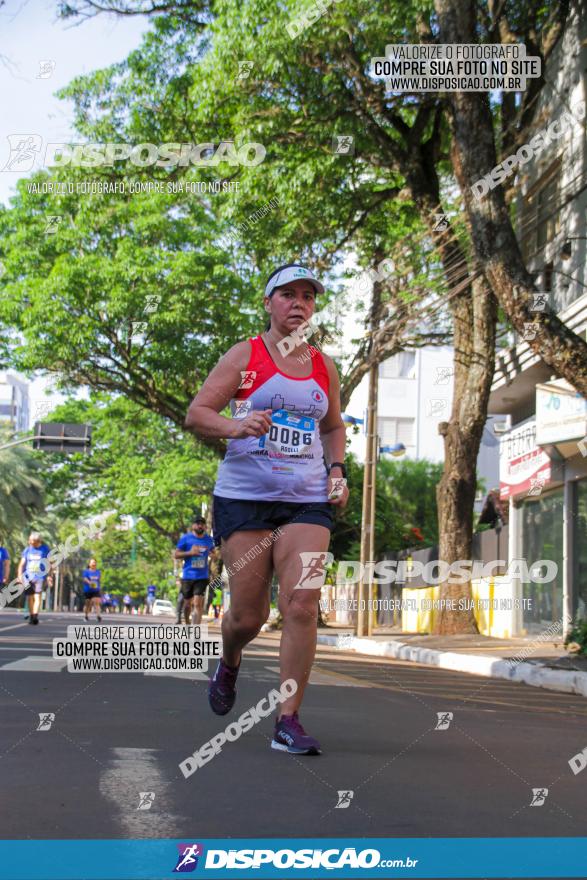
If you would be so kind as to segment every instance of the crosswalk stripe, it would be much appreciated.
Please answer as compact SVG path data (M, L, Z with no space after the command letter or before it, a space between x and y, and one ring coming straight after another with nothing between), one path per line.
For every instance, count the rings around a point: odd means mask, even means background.
M110 807L121 827L124 837L132 839L136 838L151 837L156 829L157 834L166 837L174 837L182 817L173 814L167 782L159 760L159 751L155 749L119 747L110 751L107 769L101 774L99 786L101 797L108 801ZM141 792L149 794L152 805L149 809L138 809Z
M193 670L195 671L188 670L184 671L176 670L150 670L143 673L146 676L169 677L174 677L189 680L208 681L210 676L201 671Z
M67 664L67 659L54 659L49 656L38 657L34 656L29 656L10 662L0 667L0 672L8 671L13 672L60 672Z

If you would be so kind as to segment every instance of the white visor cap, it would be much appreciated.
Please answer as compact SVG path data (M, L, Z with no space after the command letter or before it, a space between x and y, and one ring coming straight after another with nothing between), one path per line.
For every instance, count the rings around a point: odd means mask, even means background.
M306 280L313 285L317 293L324 293L324 287L315 277L311 270L301 266L294 265L285 268L273 275L268 282L265 289L265 296L271 296L275 289L293 281L300 280Z

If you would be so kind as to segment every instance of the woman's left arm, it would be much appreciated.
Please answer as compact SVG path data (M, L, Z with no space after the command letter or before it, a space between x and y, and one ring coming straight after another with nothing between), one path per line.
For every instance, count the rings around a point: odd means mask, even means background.
M320 435L324 451L326 462L329 467L334 462L344 462L346 443L346 432L344 423L341 416L340 401L340 383L337 368L329 356L323 355L328 371L330 380L328 397L329 405L328 412L319 423ZM328 502L343 509L347 505L349 492L342 471L339 467L333 467L330 472L328 482Z

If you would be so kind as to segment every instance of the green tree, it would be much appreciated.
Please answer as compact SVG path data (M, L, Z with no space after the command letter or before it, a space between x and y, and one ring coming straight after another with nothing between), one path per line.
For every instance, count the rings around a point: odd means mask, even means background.
M456 352L454 402L450 424L443 423L446 463L439 492L439 516L444 529L442 557L452 560L469 556L476 462L493 373L496 305L488 285L470 264L468 234L455 223L439 231L434 216L448 211L452 201L447 131L441 103L435 95L412 96L407 100L390 99L367 73L374 46L429 38L431 6L424 4L397 6L350 3L332 8L298 40L292 40L285 29L295 10L261 1L227 2L209 7L212 20L203 39L201 11L206 7L175 5L170 15L157 16L145 44L122 64L76 81L64 92L77 106L77 126L87 136L98 131L111 137L159 141L178 140L185 126L184 106L189 103L194 127L204 138L216 130L238 132L239 137L271 145L269 160L257 168L239 169L240 195L225 202L224 218L241 229L254 209L273 195L280 205L260 223L246 225L247 233L235 256L241 266L265 267L281 257L308 259L321 269L335 266L349 247L356 251L360 265L375 269L391 253L395 264L393 276L375 285L363 332L357 337L351 357L344 360L342 405L371 366L409 345L447 341L447 326L433 326L449 299ZM131 115L121 112L130 95L153 90L156 98L147 112ZM351 134L355 145L354 157L333 153L332 138ZM254 58L253 71L243 82L238 77L238 61ZM475 628L473 614L458 617L461 628ZM132 3L124 3L125 12L138 8ZM73 3L67 14L74 14L79 7Z
M41 370L55 374L61 389L72 390L80 386L122 395L181 426L194 390L233 341L252 335L260 296L242 275L231 268L217 242L218 232L212 212L194 195L161 193L112 197L29 193L29 183L21 180L11 209L0 208L1 257L6 269L0 281L0 323L20 330L11 341L11 363L25 372ZM63 217L56 234L44 235L48 215ZM47 179L43 171L32 178L33 182ZM63 169L52 176L54 182L64 175Z
M13 565L26 545L29 533L33 530L39 531L46 540L51 538L55 525L54 518L47 515L45 507L45 495L39 453L35 453L30 447L24 445L0 450L0 543L8 549ZM0 446L10 441L13 436L7 429L1 428L0 433Z
M89 560L94 557L102 574L102 590L120 598L128 591L134 600L145 600L147 586L153 582L159 589L159 596L176 594L175 585L172 575L173 565L169 543L163 540L154 541L152 531L140 521L131 527L129 521L112 515L108 521L107 527L92 540L69 554L62 564L62 574L80 596L83 591L83 570L88 567ZM73 518L63 518L60 523L58 533L59 541L63 542L78 529L79 522Z
M381 559L385 553L395 553L419 544L420 539L416 535L421 534L422 546L433 546L438 540L436 500L436 487L442 471L442 464L423 460L397 460L381 459L377 465L375 529L375 560ZM351 454L347 459L348 484L350 492L349 503L343 512L337 513L330 547L335 559L358 559L360 554L361 510L361 494L364 467Z
M191 517L202 510L202 504L208 501L214 485L218 460L213 452L180 431L174 422L144 408L123 397L112 398L103 393L93 393L89 400L71 400L57 407L51 414L51 419L92 424L92 452L88 455L77 454L46 460L43 469L48 501L55 512L67 518L73 514L79 518L104 510L115 510L118 514L140 518L149 527L141 530L152 551L159 546L170 547L188 525Z
M441 424L446 460L438 495L442 558L450 561L470 555L475 466L493 373L496 306L489 263L480 273L467 230L463 236L454 223L441 230L433 223L434 214L446 214L455 177L460 180L457 153L450 142L443 99L435 95L390 95L368 75L370 58L391 42L435 42L439 27L431 3L398 4L349 2L333 7L294 41L285 26L312 3L274 5L266 0L182 3L146 6L133 1L95 4L90 0L77 0L59 7L66 17L106 10L127 14L152 12L155 21L141 48L121 64L76 80L63 94L75 101L78 131L95 140L183 141L186 130L198 132L198 139L215 140L218 130L271 145L270 160L257 168L218 168L243 184L238 198L218 202L224 222L240 229L255 207L277 194L280 209L248 228L243 246L226 250L243 278L283 256L308 258L321 269L332 265L352 245L363 265L371 266L402 241L399 277L412 289L406 297L405 284L385 283L378 287L343 390L343 399L368 368L410 341L422 341L425 318L442 305L433 298L427 310L407 308L423 296L422 255L436 261L445 279L444 296L450 295L456 357L451 421ZM539 41L546 57L564 24L566 2L548 2L537 8L529 2L477 5L467 23L487 40L510 42L513 33ZM536 344L548 353L549 362L567 376L570 363L584 367L586 344L546 318ZM355 157L333 154L331 137L349 134L355 138ZM513 120L514 108L506 101L491 108L496 125ZM517 327L523 312L512 308L512 296L501 296L501 303ZM495 251L502 227L491 223L484 226ZM147 398L135 371L130 384L141 403ZM239 60L254 60L250 77L239 77ZM473 614L454 619L463 628L474 628ZM556 341L564 337L566 354L557 360ZM523 121L531 117L531 103L523 101ZM475 242L477 259L483 244L479 236ZM115 258L124 257L115 241ZM468 215L474 232L477 217ZM124 230L132 242L135 229Z

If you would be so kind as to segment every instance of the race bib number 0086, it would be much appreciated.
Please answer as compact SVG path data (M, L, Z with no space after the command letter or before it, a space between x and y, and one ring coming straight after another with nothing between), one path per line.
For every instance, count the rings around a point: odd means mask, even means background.
M260 438L259 446L267 451L270 456L279 457L297 455L309 449L313 445L315 434L315 420L308 417L296 415L285 410L275 410L272 415L272 424L268 433Z

